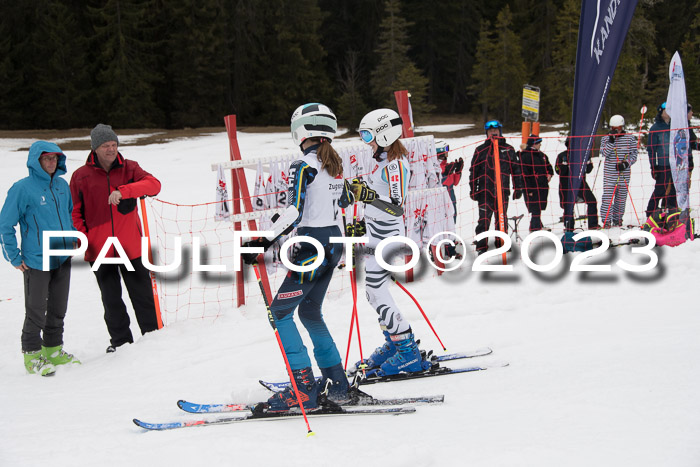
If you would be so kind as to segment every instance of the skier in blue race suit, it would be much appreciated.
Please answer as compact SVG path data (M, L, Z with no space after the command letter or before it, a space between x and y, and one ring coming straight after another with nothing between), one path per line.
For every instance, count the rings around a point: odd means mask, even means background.
M278 291L270 307L275 319L277 328L305 409L312 410L320 408L318 395L325 392L330 400L341 401L348 398L349 387L338 350L323 319L322 306L333 272L342 255L342 244L331 244L329 238L342 236L337 220L339 208L347 207L352 199L342 175L342 160L330 144L337 130L336 117L327 106L315 103L301 105L292 115L291 130L294 141L304 154L291 164L290 171L287 208L271 227L274 232L272 236L247 242L245 246L261 246L266 249L280 237L289 233L296 227L298 236L308 236L320 241L326 257L318 268L304 273L290 271ZM264 404L263 409L270 412L283 412L299 405L291 386L274 395ZM299 320L307 330L313 343L315 359L321 371L322 379L320 383L315 381L309 356L293 319L293 312L298 306ZM292 260L294 264L304 266L313 263L317 257L316 247L305 242L298 244ZM255 263L257 254L242 254L245 263Z

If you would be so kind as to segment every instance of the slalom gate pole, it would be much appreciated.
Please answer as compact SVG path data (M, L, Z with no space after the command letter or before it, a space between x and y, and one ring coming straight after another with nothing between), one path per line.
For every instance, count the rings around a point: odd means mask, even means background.
M421 306L417 300L397 279L392 276L390 276L394 283L396 283L414 302L418 308L434 334L442 347L445 352L446 348L439 337L430 321Z
M163 325L156 281L154 271L149 271L149 276L151 280L152 291L153 295L158 329L162 329ZM149 228L147 215L145 201L145 197L141 197L140 202L144 232L148 240L148 258L150 263L153 264Z
M275 336L282 354L289 377L300 408L307 428L307 437L314 435L314 433L309 424L305 409L304 409L298 388L279 334L273 313L271 311L270 304L268 300L257 263L253 264L256 277L266 308L269 322L274 331Z
M505 220L504 204L502 188L502 183L500 163L500 155L498 143L498 139L494 137L492 141L494 158L494 169L496 181L498 217L495 223L501 232L506 233ZM502 253L502 261L503 265L507 264L507 252ZM498 242L496 244L498 247Z
M641 113L641 117L639 126L638 137L637 150L639 150L641 142L643 121L644 121L644 116L647 109L646 105L643 105L640 111Z

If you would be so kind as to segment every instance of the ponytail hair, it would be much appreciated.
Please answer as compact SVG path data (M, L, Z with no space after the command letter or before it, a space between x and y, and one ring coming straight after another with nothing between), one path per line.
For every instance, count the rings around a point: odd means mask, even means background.
M322 166L321 168L326 170L333 178L343 174L343 169L342 160L336 151L332 146L329 140L325 138L321 138L319 147L317 150L317 157Z
M404 146L399 139L398 139L385 149L387 153L387 157L388 161L392 161L403 157L407 155L408 151Z

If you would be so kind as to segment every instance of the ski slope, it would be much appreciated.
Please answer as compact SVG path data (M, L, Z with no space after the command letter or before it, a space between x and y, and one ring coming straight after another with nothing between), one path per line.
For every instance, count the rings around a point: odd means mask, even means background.
M259 422L148 433L131 423L134 416L150 423L196 418L176 409L178 398L198 402L257 402L269 396L257 379L284 380L287 375L264 309L255 300L240 310L232 308L216 320L183 320L141 338L132 315L132 331L137 342L105 355L109 343L97 284L86 263L75 259L64 339L66 349L82 360L82 366L60 369L53 378L25 375L19 340L24 316L22 275L3 260L0 266L0 401L5 404L0 425L0 466L183 466L187 465L484 466L700 466L700 317L699 313L700 241L673 248L658 248L659 264L652 272L632 274L613 266L611 273L575 273L567 270L570 256L552 273L536 274L515 258L513 273L471 272L469 254L464 269L438 277L431 273L407 287L420 301L449 352L488 346L494 349L493 355L454 363L455 367L476 362L509 362L508 367L473 373L367 386L365 391L378 397L445 394L444 405L419 406L414 415L310 419L315 436L307 437L303 420ZM125 157L135 159L164 183L159 199L181 203L213 202L215 178L209 164L228 160L228 142L224 132L162 144L120 147ZM0 203L13 182L27 175L25 150L33 140L0 139ZM243 158L282 153L294 149L289 134L238 134ZM348 291L344 296L327 299L323 314L344 356L352 302ZM440 350L437 341L409 297L392 285L392 294L426 349ZM360 292L359 310L365 354L382 342L375 315ZM477 137L448 140L452 149L460 148L467 167ZM88 151L67 151L68 176L84 162ZM612 249L601 261L608 264L631 256L627 249ZM559 216L554 177L548 216ZM563 145L544 146L552 164ZM468 218L462 227L469 243L474 233ZM511 203L512 212L525 212L522 200ZM359 358L356 344L352 344L351 359ZM691 208L700 203L691 197ZM469 200L462 189L460 199Z

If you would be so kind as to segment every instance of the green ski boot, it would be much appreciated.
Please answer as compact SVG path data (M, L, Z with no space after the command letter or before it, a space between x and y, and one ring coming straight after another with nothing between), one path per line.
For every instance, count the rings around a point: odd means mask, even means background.
M34 351L32 352L24 352L24 361L26 370L30 374L39 374L42 376L53 376L55 373L55 366L48 361L43 354L42 351Z
M74 364L81 364L81 362L71 354L67 353L63 350L62 345L51 347L42 347L43 354L48 361L55 366L67 364L71 363Z

